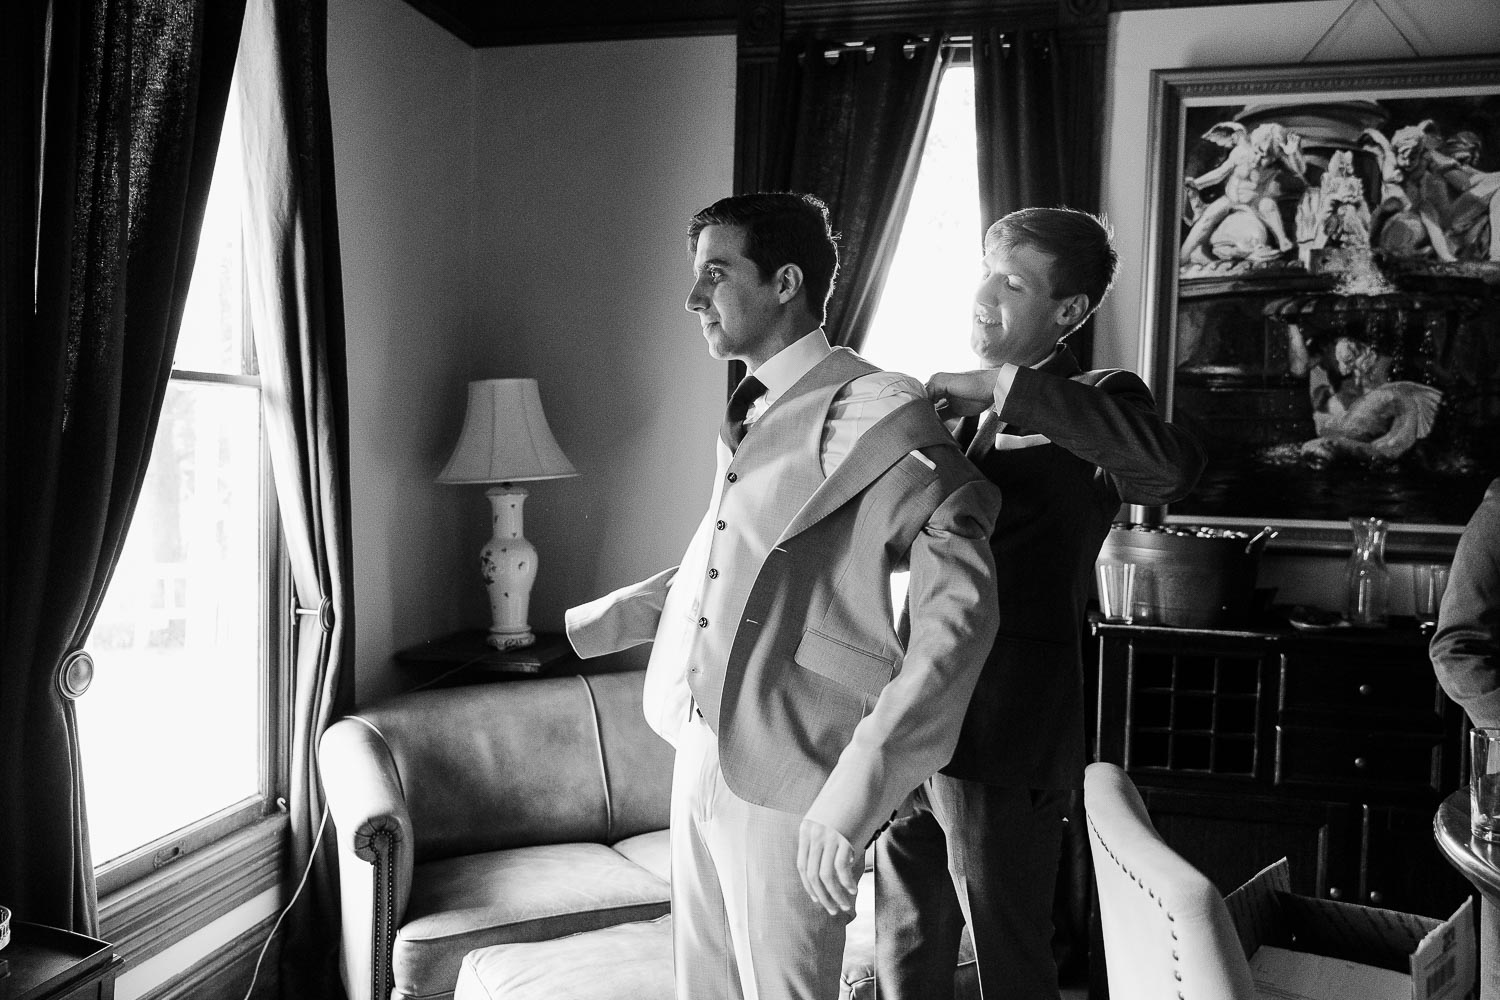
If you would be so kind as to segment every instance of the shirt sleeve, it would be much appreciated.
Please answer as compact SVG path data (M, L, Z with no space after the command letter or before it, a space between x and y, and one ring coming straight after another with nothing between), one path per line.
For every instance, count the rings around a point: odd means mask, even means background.
M883 418L914 399L925 398L925 390L921 383L909 376L893 372L877 372L855 379L842 388L830 406L823 433L821 459L825 477L831 476L849 454L860 437Z

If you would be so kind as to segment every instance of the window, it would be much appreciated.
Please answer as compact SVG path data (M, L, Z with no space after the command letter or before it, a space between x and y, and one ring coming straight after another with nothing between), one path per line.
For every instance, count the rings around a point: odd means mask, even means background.
M913 194L884 290L860 353L882 368L904 372L925 381L936 371L971 371L978 364L969 346L973 294L977 283L982 249L974 110L974 77L970 66L952 65L940 80L933 120L922 155Z
M92 848L102 894L134 881L268 814L280 789L278 639L273 609L285 608L279 593L281 555L261 419L260 382L242 300L241 183L237 98L231 97L179 341L144 484L123 551L86 645L96 664L94 685L77 703L83 774Z

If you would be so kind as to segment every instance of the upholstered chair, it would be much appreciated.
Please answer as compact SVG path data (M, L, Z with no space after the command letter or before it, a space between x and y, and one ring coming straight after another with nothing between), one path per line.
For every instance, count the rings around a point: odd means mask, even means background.
M1111 1000L1254 1000L1255 993L1246 957L1223 898L1212 883L1163 842L1151 822L1137 789L1123 770L1114 764L1094 763L1085 770L1084 802L1098 893Z
M341 969L349 1000L442 1000L452 995L465 954L491 945L547 940L603 927L658 918L669 911L667 832L672 764L672 748L647 728L641 712L642 672L521 680L412 692L363 709L331 726L320 742L319 758L337 844L342 907Z

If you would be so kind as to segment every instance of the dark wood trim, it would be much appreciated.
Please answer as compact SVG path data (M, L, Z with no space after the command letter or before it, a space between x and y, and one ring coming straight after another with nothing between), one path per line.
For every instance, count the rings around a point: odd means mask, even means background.
M543 15L519 5L499 5L490 0L407 0L408 4L469 45L477 48L537 44L731 34L744 27L749 14L762 5L762 0L703 0L698 11L663 18L656 0L617 0L606 5L595 0L576 0L555 4ZM784 0L786 30L862 35L893 31L925 32L935 29L949 31L961 26L1001 17L1021 28L1055 24L1063 26L1102 26L1110 12L1296 2L1292 0Z
M254 977L254 991L247 1000L274 1000L279 994L279 975L280 939L273 940L260 960L261 951L277 919L272 914L175 977L143 994L141 1000L244 1000ZM261 966L256 974L257 959Z
M246 828L188 856L153 875L130 884L100 899L100 936L114 944L129 969L262 893L281 884L288 822L284 815L276 815Z

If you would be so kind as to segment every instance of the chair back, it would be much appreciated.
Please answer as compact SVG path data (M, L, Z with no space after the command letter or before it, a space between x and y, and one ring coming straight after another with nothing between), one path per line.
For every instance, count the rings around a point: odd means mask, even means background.
M387 761L398 782L410 820L416 862L530 845L581 842L611 844L632 835L666 828L669 821L672 748L648 728L641 711L643 671L629 673L570 676L410 692L361 710L329 730L357 727L367 757ZM343 745L332 735L325 737L326 755Z
M1254 1000L1255 992L1244 952L1222 896L1212 883L1163 842L1150 820L1138 791L1124 771L1114 764L1094 763L1085 770L1084 802L1098 892L1111 1000Z

